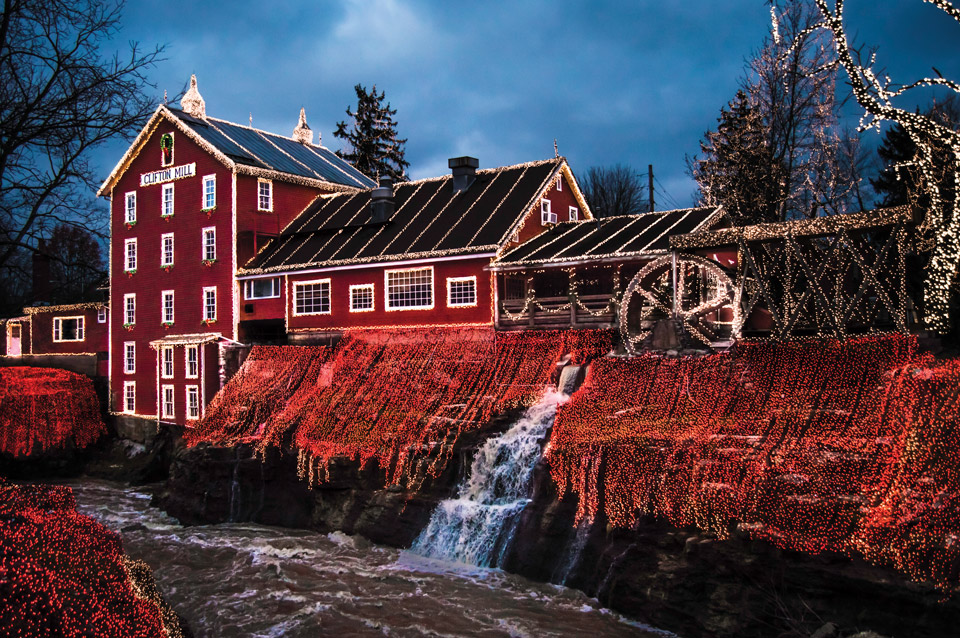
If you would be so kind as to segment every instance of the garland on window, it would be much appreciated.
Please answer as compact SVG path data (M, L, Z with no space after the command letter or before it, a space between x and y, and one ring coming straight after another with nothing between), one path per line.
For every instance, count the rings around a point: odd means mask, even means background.
M672 359L646 355L631 359L601 359L594 363L586 384L558 413L547 458L561 494L577 494L580 519L603 514L613 526L628 528L647 515L663 517L676 526L693 525L726 538L734 529L786 548L812 553L831 551L862 555L874 562L892 565L915 579L931 581L944 588L957 585L960 568L960 476L956 470L960 445L960 361L937 362L917 354L915 339L899 335L844 341L822 340L797 343L741 342L734 352L698 358Z
M20 458L50 450L70 447L83 448L97 440L107 430L100 416L99 403L90 378L64 370L48 368L11 367L0 369L0 451Z

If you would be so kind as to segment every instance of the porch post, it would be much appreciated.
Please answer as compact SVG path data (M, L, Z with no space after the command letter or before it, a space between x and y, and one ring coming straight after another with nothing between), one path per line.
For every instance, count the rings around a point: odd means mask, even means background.
M678 314L679 303L678 294L678 274L677 253L675 250L671 252L671 264L672 286L672 314L675 319Z

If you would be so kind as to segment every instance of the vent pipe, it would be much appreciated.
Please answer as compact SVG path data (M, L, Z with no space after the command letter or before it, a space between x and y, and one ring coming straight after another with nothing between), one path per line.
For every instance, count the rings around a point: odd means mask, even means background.
M455 193L467 190L476 178L476 170L479 165L479 159L467 156L452 158L448 160L448 166L452 169L453 181L453 188Z
M392 180L390 176L384 176L379 178L379 187L371 190L371 221L375 223L380 223L388 221L392 215L395 207Z

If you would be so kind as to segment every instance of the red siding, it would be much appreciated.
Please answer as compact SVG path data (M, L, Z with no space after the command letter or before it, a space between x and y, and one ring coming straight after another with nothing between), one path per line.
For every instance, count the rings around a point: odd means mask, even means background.
M574 196L569 181L561 174L563 181L562 190L557 190L556 184L549 187L544 194L544 198L551 201L551 211L557 214L558 222L570 221L569 210L571 206L578 208L579 219L584 219L584 212ZM527 241L547 230L541 221L541 210L538 204L534 209L528 212L521 224L518 242L508 242L508 249Z
M237 176L237 220L239 240L238 245L238 266L242 266L260 250L270 238L278 235L321 191L316 188L287 183L273 180L273 212L258 211L258 180L255 176Z
M323 330L388 326L442 325L461 324L493 324L490 273L482 269L489 264L489 257L385 267L381 266L351 270L343 270L312 274L298 274L290 276L287 290L293 297L294 282L329 278L331 282L331 314L294 316L292 301L288 309L289 314L288 331ZM427 310L385 310L385 270L401 268L427 267L431 265L434 269L434 308ZM477 276L477 305L471 307L447 308L447 277ZM360 284L374 284L374 310L366 312L350 312L349 286Z
M36 313L32 315L33 343L32 354L70 354L107 352L108 346L108 323L98 323L98 309L94 307L71 310L62 310ZM84 339L80 341L66 341L54 342L53 331L54 318L77 317L84 317ZM24 349L24 353L31 352Z

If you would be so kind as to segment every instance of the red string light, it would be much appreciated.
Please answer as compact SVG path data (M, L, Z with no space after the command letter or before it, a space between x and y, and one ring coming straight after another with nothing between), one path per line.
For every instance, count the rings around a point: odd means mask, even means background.
M131 586L126 569L119 536L93 520L76 512L72 491L62 486L14 486L0 479L0 624L4 636L41 637L77 637L95 635L110 638L144 637L163 638L167 636L157 605L136 595Z
M100 414L99 405L92 383L89 378L66 370L24 367L0 368L0 452L20 456L27 456L51 449L60 449L71 446L83 448L97 440L106 430Z

